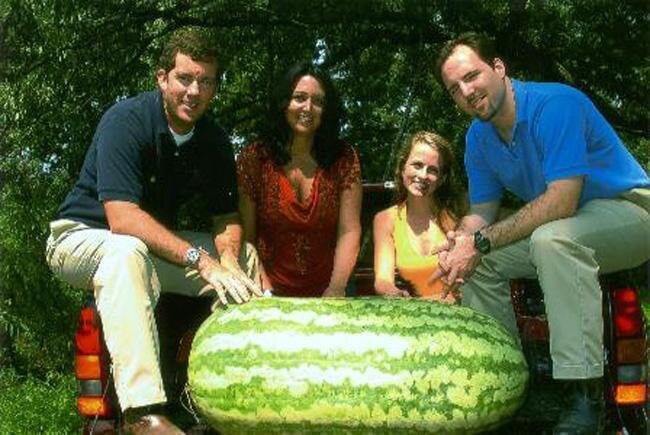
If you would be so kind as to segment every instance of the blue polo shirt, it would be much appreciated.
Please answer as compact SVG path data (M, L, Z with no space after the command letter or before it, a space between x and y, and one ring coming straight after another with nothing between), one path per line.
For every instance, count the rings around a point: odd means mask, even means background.
M199 229L195 225L202 220L201 229L205 229L213 215L237 211L236 172L233 153L227 136L211 117L205 115L195 124L193 137L179 148L172 138L164 112L161 91L150 91L119 102L110 108L101 118L87 153L78 179L59 209L58 217L75 220L97 228L109 228L102 203L109 200L119 200L135 203L170 229ZM193 220L192 225L180 228L179 217L182 221Z
M546 191L547 186L551 181L577 176L584 176L584 183L579 206L592 199L616 197L623 192L636 187L650 187L650 181L647 174L626 148L610 124L606 121L586 95L576 89L562 84L512 81L516 108L516 115L512 144L507 144L501 139L492 123L474 119L466 135L465 165L469 180L470 203L475 204L500 200L505 188L526 202L530 202Z

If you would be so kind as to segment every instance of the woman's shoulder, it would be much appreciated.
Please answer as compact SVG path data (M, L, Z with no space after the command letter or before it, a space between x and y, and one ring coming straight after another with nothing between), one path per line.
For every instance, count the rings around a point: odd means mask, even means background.
M343 141L341 152L338 158L328 170L332 174L343 179L343 188L346 188L355 183L360 182L361 176L361 169L358 155L355 149L347 142Z
M398 205L394 205L392 206L380 211L376 214L374 219L375 225L379 225L393 227L398 215Z

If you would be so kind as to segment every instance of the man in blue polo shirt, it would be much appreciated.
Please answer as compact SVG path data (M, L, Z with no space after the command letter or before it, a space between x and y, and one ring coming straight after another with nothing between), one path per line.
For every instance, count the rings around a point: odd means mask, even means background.
M490 39L469 32L446 44L439 55L435 68L436 79L450 94L457 106L474 119L466 135L465 165L469 181L470 211L451 238L451 249L441 252L441 271L431 278L443 277L450 287L463 281L463 304L487 313L498 319L514 334L518 334L510 296L509 280L513 278L538 278L544 294L549 325L554 378L567 381L573 392L571 404L560 418L554 433L596 433L599 404L597 391L603 375L603 339L602 302L598 274L639 266L650 257L650 181L646 173L625 147L611 126L582 92L563 84L523 82L508 78L504 61L497 57ZM501 220L497 217L504 188L527 203L512 215Z
M227 304L228 298L240 304L261 293L255 253L251 246L240 247L242 229L237 220L236 175L233 153L226 134L206 113L217 90L218 54L210 39L196 28L186 28L174 32L163 51L156 75L158 89L119 102L110 108L100 120L76 183L61 206L56 220L52 222L46 251L47 261L57 276L72 285L93 290L104 329L104 337L111 356L116 392L127 421L126 432L181 433L165 416L155 414L156 405L167 402L160 371L158 339L153 310L161 290L196 296L204 289L216 291L219 303ZM178 219L183 212L212 216L213 234L179 230ZM187 267L200 279L185 278Z

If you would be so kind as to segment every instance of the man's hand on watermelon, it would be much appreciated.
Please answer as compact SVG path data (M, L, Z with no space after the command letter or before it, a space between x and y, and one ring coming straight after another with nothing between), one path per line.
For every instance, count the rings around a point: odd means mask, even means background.
M246 302L251 298L251 294L261 296L261 289L243 272L239 266L235 267L226 261L223 261L231 267L225 267L225 265L214 259L207 252L202 251L200 260L197 265L197 269L188 271L186 276L190 278L200 278L204 280L206 284L200 291L199 294L207 294L213 291L216 292L217 299L212 306L213 311L219 304L228 305L228 296L238 304Z
M242 269L239 262L237 260L237 255L233 252L226 250L221 255L220 264L233 274L237 280L244 284L247 291L246 294L248 296L247 301L250 297L250 292L256 296L262 296L262 289L259 284L256 284Z

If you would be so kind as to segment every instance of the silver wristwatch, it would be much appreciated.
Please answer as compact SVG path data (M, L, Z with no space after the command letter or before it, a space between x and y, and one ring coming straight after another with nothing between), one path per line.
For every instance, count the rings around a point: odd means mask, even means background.
M201 253L199 249L193 246L189 248L188 248L186 252L185 253L185 262L186 266L194 268L197 266L200 259Z

